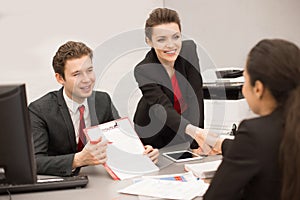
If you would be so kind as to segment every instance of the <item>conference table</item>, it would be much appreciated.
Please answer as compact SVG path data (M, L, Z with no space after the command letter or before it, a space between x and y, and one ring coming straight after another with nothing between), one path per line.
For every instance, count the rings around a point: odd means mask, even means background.
M131 195L118 193L117 191L126 187L133 183L132 179L123 180L119 181L117 180L113 180L109 174L106 171L102 165L98 166L91 166L83 167L80 172L82 174L88 175L89 181L86 187L82 188L69 189L61 190L50 191L36 192L17 194L12 194L12 200L83 200L87 199L108 200L130 200L145 199L142 197ZM161 153L171 151L188 149L188 144L180 144L161 149L160 152L159 161L156 165L161 169L157 172L146 175L162 175L171 174L184 173L184 164L189 163L207 162L208 161L218 160L223 157L220 155L216 155L204 157L202 160L184 162L180 163L176 163L163 156ZM9 200L9 195L0 195L0 200ZM194 199L202 199L200 196Z

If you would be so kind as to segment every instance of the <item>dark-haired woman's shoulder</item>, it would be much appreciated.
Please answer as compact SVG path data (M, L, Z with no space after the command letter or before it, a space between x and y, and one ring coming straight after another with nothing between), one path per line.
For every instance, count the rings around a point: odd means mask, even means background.
M281 110L277 110L269 115L243 120L240 124L238 130L236 134L236 138L234 142L238 142L242 138L249 143L253 143L257 148L260 148L260 151L267 151L271 150L272 151L278 149L281 140L283 129L283 114ZM228 141L224 143L224 153L227 151L233 142L234 141Z

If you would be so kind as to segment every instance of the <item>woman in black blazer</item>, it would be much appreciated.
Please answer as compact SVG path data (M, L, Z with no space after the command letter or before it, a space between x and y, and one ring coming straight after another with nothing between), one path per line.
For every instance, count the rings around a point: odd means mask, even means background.
M175 11L165 8L154 9L145 23L146 43L152 47L145 57L135 68L134 72L135 78L143 95L138 104L134 118L135 129L144 144L149 144L156 148L161 148L167 145L176 144L188 141L192 142L192 138L186 134L187 130L187 125L193 125L204 128L203 106L202 79L200 73L199 61L196 50L196 44L192 41L181 41L181 29L179 17ZM196 141L191 148L198 148Z
M244 72L245 82L243 88L243 93L252 111L260 116L256 118L245 120L240 124L234 140L224 140L218 139L213 148L219 151L222 147L223 160L212 181L209 188L204 196L204 200L229 199L253 199L257 200L262 199L284 199L294 200L299 199L300 195L300 128L299 124L300 114L300 51L298 47L290 42L278 39L271 40L262 40L250 51ZM206 139L203 130L198 129L198 133L194 135L200 147Z

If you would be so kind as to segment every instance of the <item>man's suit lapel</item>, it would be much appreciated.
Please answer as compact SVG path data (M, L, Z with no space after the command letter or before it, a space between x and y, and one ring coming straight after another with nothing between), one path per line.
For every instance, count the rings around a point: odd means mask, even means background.
M63 88L61 88L58 92L58 100L59 108L63 118L68 131L69 138L70 142L71 145L72 143L72 148L75 153L77 151L76 146L76 141L74 128L72 120L68 109L64 99L63 96Z

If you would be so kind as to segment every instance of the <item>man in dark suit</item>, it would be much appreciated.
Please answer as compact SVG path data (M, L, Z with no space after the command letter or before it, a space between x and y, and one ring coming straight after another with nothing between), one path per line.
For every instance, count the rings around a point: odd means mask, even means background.
M96 78L93 68L92 59L93 54L91 49L81 42L76 42L70 41L61 46L56 53L53 59L53 65L56 79L63 87L58 91L54 91L47 94L29 105L30 116L31 120L37 167L38 174L46 174L64 176L72 175L78 169L83 166L104 164L107 160L106 155L107 142L100 138L98 142L92 145L89 141L83 148L80 144L85 143L82 133L82 128L96 125L110 121L120 117L107 93L93 90ZM146 144L145 153L155 162L157 162L159 151Z

